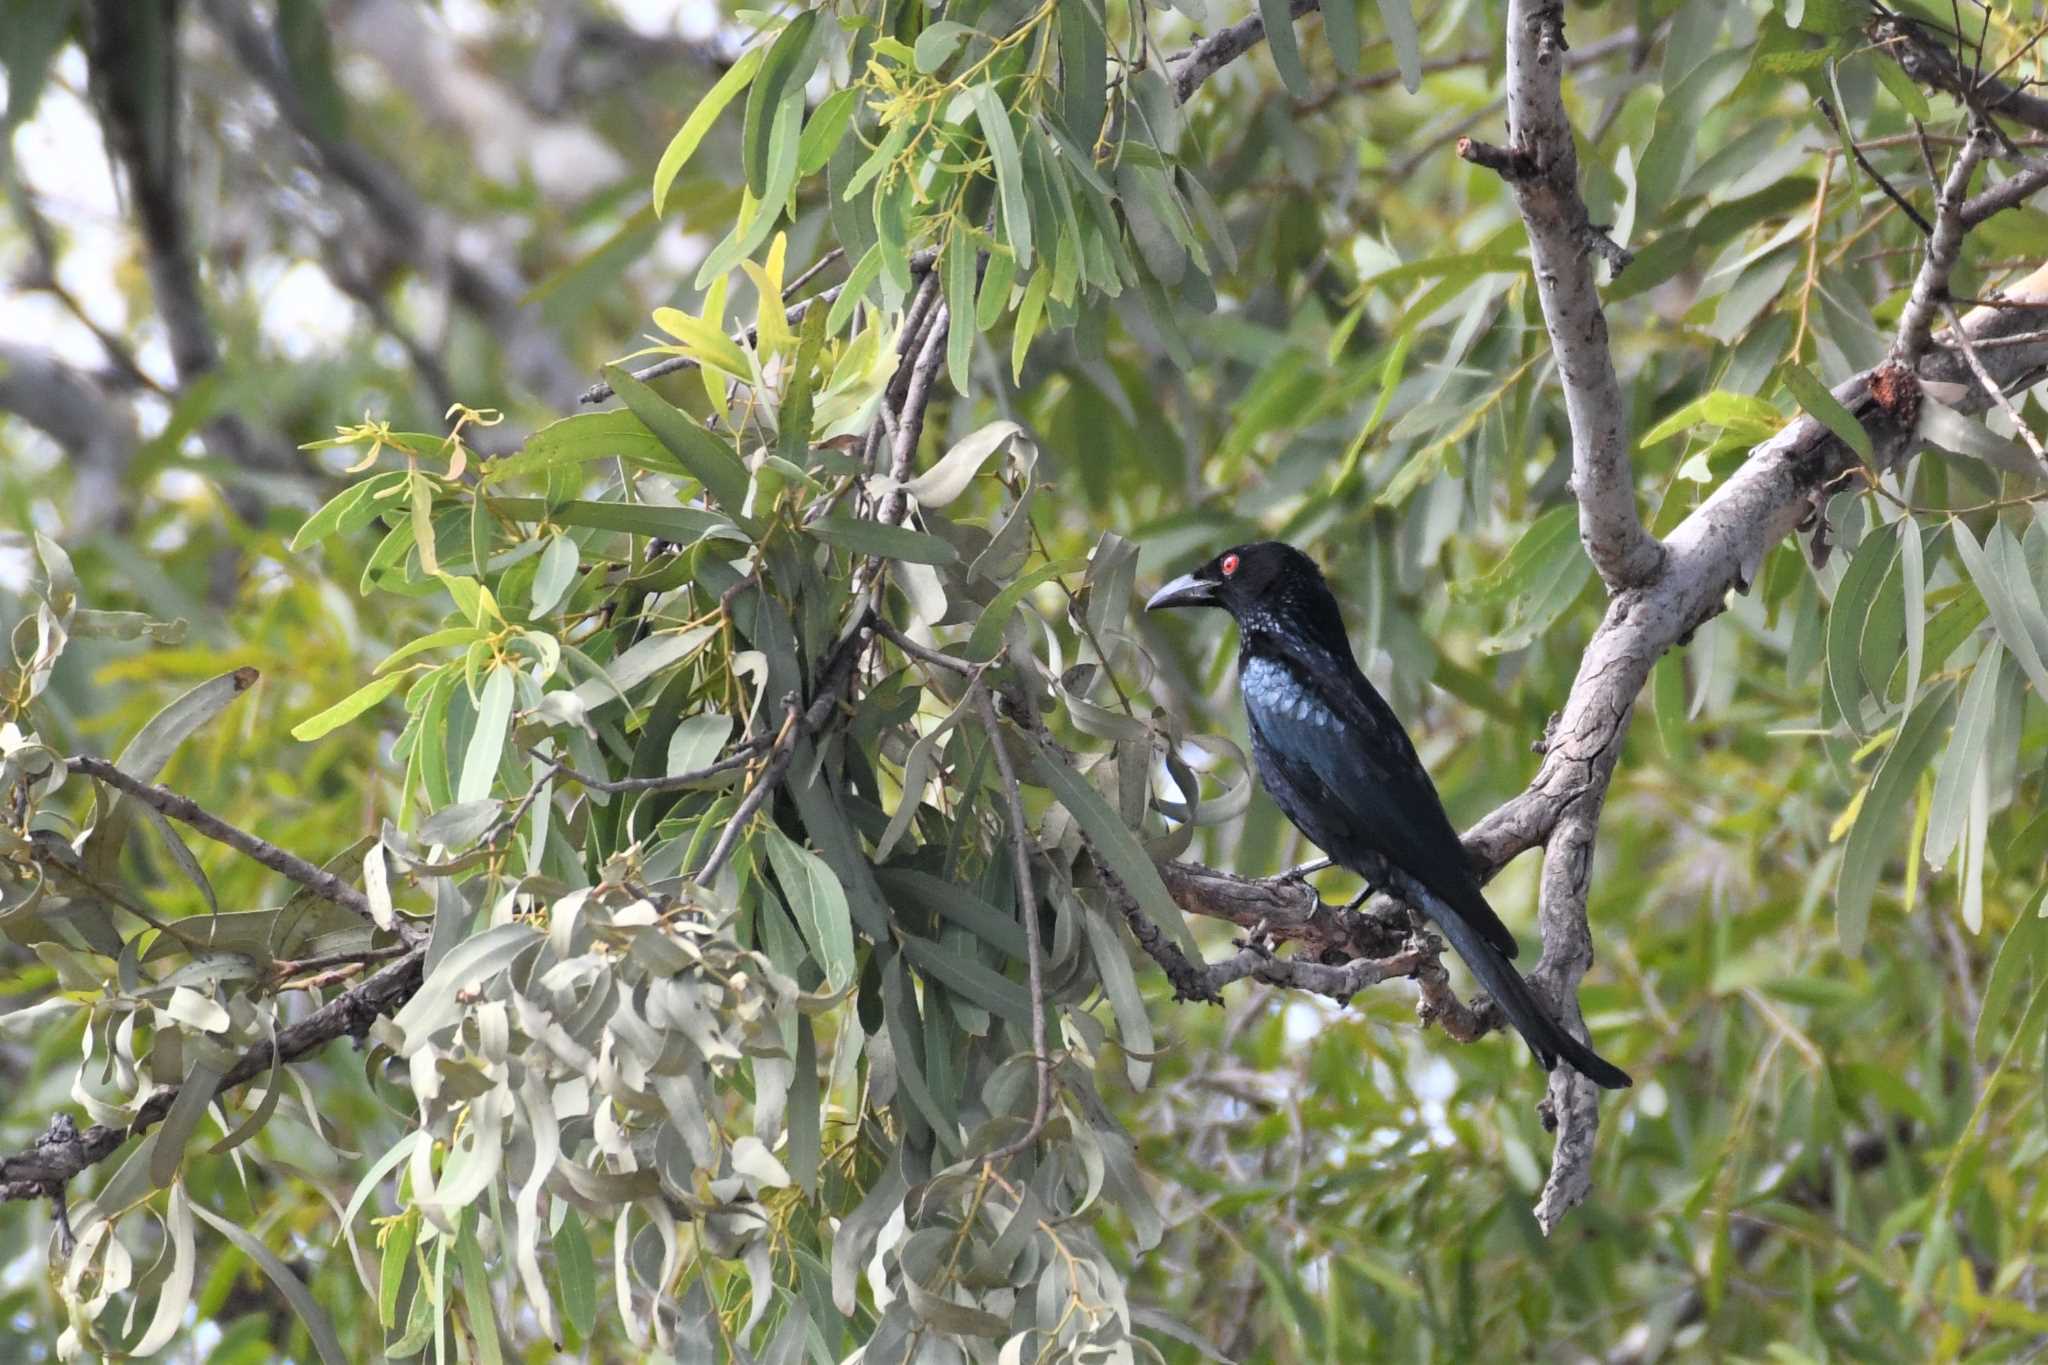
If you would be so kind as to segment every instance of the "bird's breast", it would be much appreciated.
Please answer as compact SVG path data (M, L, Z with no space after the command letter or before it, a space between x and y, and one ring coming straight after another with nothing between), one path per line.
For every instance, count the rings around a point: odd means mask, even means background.
M1256 655L1246 660L1241 671L1241 688L1248 709L1260 720L1273 722L1290 720L1328 729L1336 729L1336 719L1327 706L1290 666L1280 661Z

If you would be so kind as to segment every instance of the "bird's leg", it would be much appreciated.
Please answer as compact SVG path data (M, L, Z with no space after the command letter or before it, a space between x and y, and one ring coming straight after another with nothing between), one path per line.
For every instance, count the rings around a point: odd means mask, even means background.
M1335 865L1333 858L1323 857L1294 867L1278 875L1275 880L1286 882L1304 882L1308 876Z
M1344 908L1346 912L1357 912L1371 898L1386 888L1368 879L1363 888Z

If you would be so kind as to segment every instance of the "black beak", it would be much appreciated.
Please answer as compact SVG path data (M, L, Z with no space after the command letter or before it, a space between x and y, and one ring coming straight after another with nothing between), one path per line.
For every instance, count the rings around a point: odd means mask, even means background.
M1178 607L1220 605L1217 583L1199 578L1192 573L1183 575L1166 584L1146 602L1146 611Z

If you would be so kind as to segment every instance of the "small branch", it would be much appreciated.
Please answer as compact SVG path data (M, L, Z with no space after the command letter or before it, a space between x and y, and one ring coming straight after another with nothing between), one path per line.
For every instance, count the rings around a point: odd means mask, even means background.
M754 816L776 788L792 759L796 741L802 731L803 715L796 698L792 695L785 699L786 714L784 723L776 737L767 762L743 797L737 809L726 823L705 862L691 878L699 884L707 883L721 868Z
M1168 56L1165 63L1173 78L1177 100L1184 104L1198 87L1217 71L1265 40L1266 34L1263 17L1254 15L1213 34L1185 50ZM1296 19L1320 8L1319 0L1290 0L1290 16Z
M868 618L855 621L837 643L820 670L814 697L808 707L801 707L795 694L785 697L786 716L770 751L768 760L721 833L708 858L692 879L701 884L715 876L754 816L779 785L792 760L799 739L818 736L829 726L852 679L866 639Z
M1823 98L1816 101L1817 108L1849 147L1855 163L1907 217L1924 237L1932 236L1933 228L1905 196L1892 185L1889 179L1879 172L1866 156L1862 146L1857 143L1844 126L1830 101Z
M1945 44L1935 39L1919 23L1895 14L1883 14L1869 25L1868 32L1873 42L1893 58L1908 76L1932 88L1953 95L1978 114L2006 117L2041 132L2048 132L2048 101L1990 76L1980 77L1965 69Z
M760 751L773 741L767 736L757 736L740 742L734 753L701 769L671 776L604 780L585 774L558 761L548 760L559 774L571 778L586 789L605 794L617 794L677 790L747 766Z
M374 923L369 900L364 894L313 863L225 822L183 795L163 787L135 779L107 760L89 756L75 756L66 761L72 771L84 773L184 824L208 838L233 849L301 885L326 900L343 907ZM416 942L420 932L402 919L395 921L395 932L408 946Z
M970 686L1002 779L1010 829L1015 892L1026 941L1031 1041L1037 1090L1032 1117L1024 1133L991 1155L990 1161L998 1161L1030 1147L1044 1130L1051 1106L1051 1063L1046 1037L1041 935L1036 894L1030 866L1030 838L1017 778L987 686L979 678Z
M1996 185L1986 189L1971 199L1962 208L1960 217L1964 229L1973 228L1997 213L2016 206L2048 186L2048 161L2029 159L2018 172Z
M899 524L908 511L908 495L904 487L911 477L917 449L936 376L943 363L949 320L948 307L942 302L935 306L923 343L909 372L909 379L898 415L892 450L890 473L895 484L885 500L878 519L883 525Z
M1566 58L1562 0L1511 0L1507 42L1507 107L1511 141L1505 150L1465 138L1459 154L1505 177L1528 233L1539 298L1564 389L1572 439L1572 485L1580 505L1581 541L1611 593L1650 583L1664 565L1664 548L1644 528L1637 511L1626 429L1627 409L1612 362L1606 324L1589 258L1598 255L1617 268L1627 265L1628 253L1590 222L1579 188L1575 139L1563 103L1561 84Z
M2048 466L2048 450L2028 425L2007 394L1985 365L1953 305L1944 299L1941 306L1950 325L1949 334L1955 341L1972 373L1987 396L2013 423L2018 434L2044 466Z
M1264 943L1248 942L1233 957L1206 964L1202 969L1205 987L1212 992L1246 977L1277 986L1324 995L1344 1006L1359 992L1389 980L1415 976L1433 962L1442 970L1434 951L1418 942L1385 959L1355 959L1340 965L1322 963L1300 957L1276 957Z
M1893 359L1911 367L1925 351L1935 316L1947 298L1950 277L1959 258L1967 225L1963 220L1970 178L1991 148L1991 137L1981 126L1975 128L1959 150L1938 195L1934 224L1928 235L1927 252L1901 316L1897 339L1892 349Z
M278 1032L274 1044L268 1040L245 1051L215 1086L214 1095L223 1095L282 1064L296 1062L343 1035L360 1039L375 1019L395 1013L416 992L422 980L423 950L414 948L405 957ZM80 1132L68 1114L55 1115L46 1133L29 1149L0 1159L0 1201L60 1197L65 1183L82 1171L111 1157L131 1138L142 1135L163 1119L178 1094L178 1087L166 1087L153 1092L126 1127L96 1124Z

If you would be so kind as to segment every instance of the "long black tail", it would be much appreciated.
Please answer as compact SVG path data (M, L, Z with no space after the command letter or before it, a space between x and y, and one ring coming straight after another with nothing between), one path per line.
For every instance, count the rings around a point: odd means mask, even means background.
M1431 895L1422 897L1426 913L1502 1009L1546 1071L1561 1059L1603 1088L1625 1088L1633 1085L1630 1077L1565 1030L1550 1015L1515 968L1462 917Z

